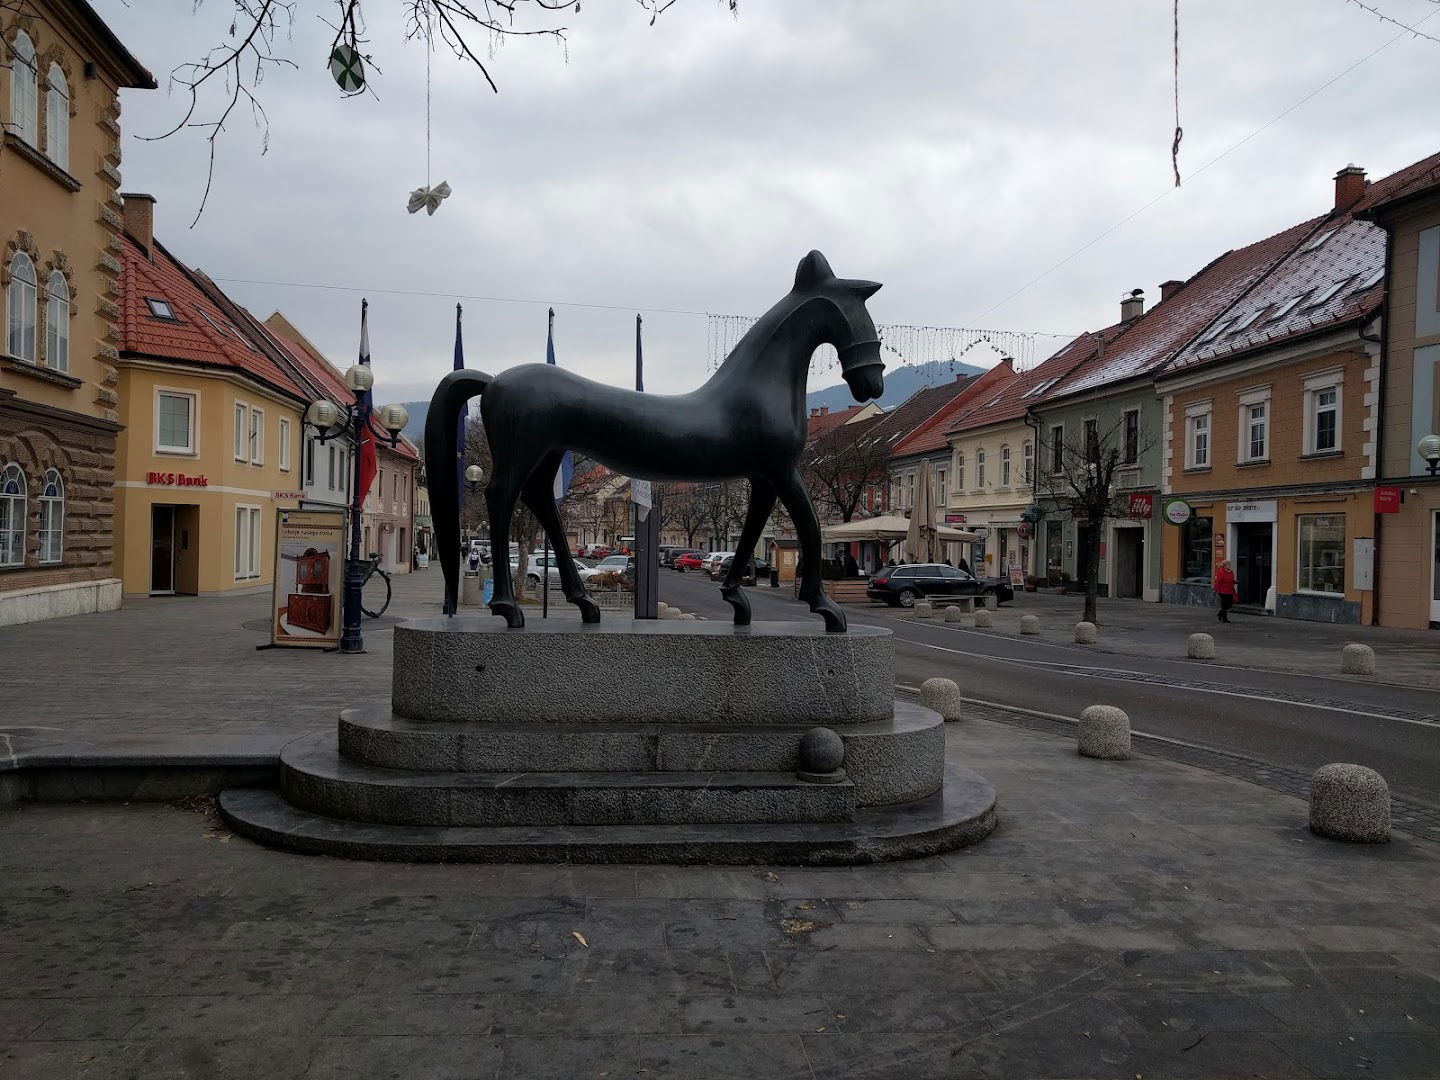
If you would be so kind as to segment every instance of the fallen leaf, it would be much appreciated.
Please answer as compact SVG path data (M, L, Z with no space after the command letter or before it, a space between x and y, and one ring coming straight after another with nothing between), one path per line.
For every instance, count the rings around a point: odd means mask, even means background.
M792 934L807 933L816 929L816 923L810 920L798 918L787 918L782 921L782 926L786 932Z
M577 931L572 931L571 934L574 939L583 947L588 949L589 947L588 943L583 935Z

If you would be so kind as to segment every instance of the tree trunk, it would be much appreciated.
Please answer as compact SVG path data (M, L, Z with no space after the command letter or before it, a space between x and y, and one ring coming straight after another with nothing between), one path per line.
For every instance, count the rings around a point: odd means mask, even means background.
M1085 599L1083 620L1093 623L1097 623L1098 573L1100 558L1100 538L1103 534L1104 518L1094 520L1093 533L1087 552Z

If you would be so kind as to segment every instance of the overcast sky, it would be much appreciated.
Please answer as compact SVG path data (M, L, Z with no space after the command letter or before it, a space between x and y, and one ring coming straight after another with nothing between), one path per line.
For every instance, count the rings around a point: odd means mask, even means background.
M797 260L812 247L824 251L838 274L884 282L869 306L877 322L1073 333L1115 322L1122 292L1190 275L1213 258L1329 208L1336 169L1355 161L1376 178L1439 150L1440 43L1405 36L1168 194L1174 114L1170 5L1156 0L1011 0L983 5L942 0L741 0L738 19L718 0L678 0L652 28L637 4L592 0L562 19L570 28L565 51L547 39L508 40L490 65L501 91L492 95L477 72L443 51L432 58L432 179L455 189L434 217L406 214L408 191L425 183L425 49L403 39L402 0L366 0L377 95L342 99L326 68L333 3L299 0L293 31L279 46L300 68L269 71L259 91L270 118L268 153L247 118L237 117L219 143L215 181L204 216L189 229L205 183L206 145L198 132L146 143L183 114L183 95L164 91L169 70L221 40L232 16L229 0L92 0L163 89L124 92L124 189L157 196L156 234L183 262L204 269L261 318L278 307L342 368L356 355L360 296L368 296L378 401L426 398L451 362L454 301L464 299L467 366L493 370L544 359L545 305L556 306L559 362L602 382L631 384L634 312L645 314L647 389L681 393L707 377L707 322L702 312L759 314L789 289ZM1399 31L1346 0L1184 0L1180 32L1181 173L1187 177L1395 37ZM1430 0L1376 0L1385 13L1440 37L1440 5ZM1011 294L1161 194L1155 205L1014 298ZM1064 343L1044 336L1041 356Z

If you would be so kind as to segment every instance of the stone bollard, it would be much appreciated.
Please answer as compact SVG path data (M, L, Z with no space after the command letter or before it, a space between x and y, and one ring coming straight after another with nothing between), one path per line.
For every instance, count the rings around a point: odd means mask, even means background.
M1193 659L1215 659L1215 646L1213 637L1205 633L1196 633L1189 636L1187 650L1187 657Z
M1074 630L1074 639L1076 643L1085 644L1096 644L1098 631L1094 623L1087 621L1081 621L1076 624Z
M973 625L977 628L989 628L993 626L993 614L987 609L982 609L975 610Z
M693 613L684 613L679 615L679 620L690 621L696 621L699 617Z
M1368 675L1375 675L1375 655L1373 649L1365 644L1352 644L1343 645L1341 661L1341 671L1345 674Z
M1080 714L1078 729L1078 753L1082 756L1108 760L1124 760L1130 758L1131 736L1128 714L1116 707L1101 705L1091 705Z
M913 613L915 618L920 619L928 619L933 617L934 611L933 605L927 601L917 601L913 607Z
M1312 832L1335 839L1363 843L1389 842L1391 822L1390 793L1385 780L1373 769L1350 763L1333 763L1323 766L1314 773L1311 786L1309 826Z
M1019 631L1021 635L1037 635L1040 631L1040 622L1037 616L1033 615L1023 615L1020 620Z
M656 607L658 612L656 613L663 612L671 606L664 602L657 602Z
M926 707L938 712L945 722L956 722L962 719L962 698L958 685L952 680L944 678L932 678L924 681L921 686L921 703Z
M954 623L962 621L965 614L962 609L956 606L952 606L946 609L944 619L948 623Z
M658 609L658 618L664 620L676 620L682 618L682 613L678 608L666 607Z

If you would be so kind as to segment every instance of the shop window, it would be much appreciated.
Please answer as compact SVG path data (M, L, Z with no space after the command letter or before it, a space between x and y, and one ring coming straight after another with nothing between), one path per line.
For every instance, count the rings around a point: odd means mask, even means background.
M195 450L195 396L190 394L167 391L157 391L156 416L156 452L193 454Z
M259 577L259 567L261 540L260 535L260 508L256 506L236 506L235 531L235 580L245 580Z
M0 566L24 566L24 544L27 488L24 474L19 465L11 461L0 472Z
M47 299L45 366L66 373L69 369L68 357L70 304L70 292L68 282L61 271L57 270L50 274L47 287Z
M1303 592L1343 595L1345 588L1345 517L1341 514L1303 515L1298 518L1298 589Z
M63 551L64 515L64 486L62 477L57 469L51 468L46 471L40 497L39 550L38 554L40 563L60 563Z
M10 121L11 129L16 136L32 146L36 146L38 142L38 83L35 52L32 40L21 30L16 35L11 47L11 114Z
M51 64L48 74L46 121L46 155L62 169L68 171L70 104L68 84L62 71L58 64Z
M38 294L35 264L25 251L18 251L12 256L9 266L10 279L7 291L7 350L10 355L33 364L36 362L36 313Z
M1181 527L1182 581L1193 584L1210 584L1212 579L1213 547L1213 517L1191 516Z

